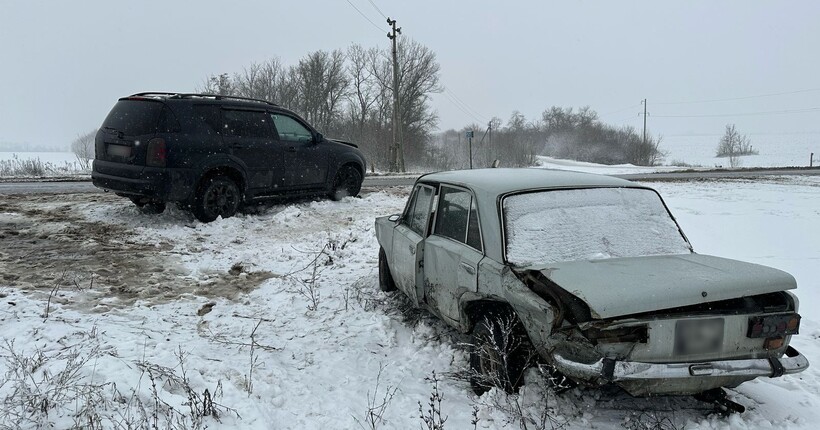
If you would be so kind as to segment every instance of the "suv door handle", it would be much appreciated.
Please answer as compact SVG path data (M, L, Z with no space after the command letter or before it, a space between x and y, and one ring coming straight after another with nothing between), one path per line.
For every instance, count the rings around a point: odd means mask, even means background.
M416 251L415 247L413 245L409 245L409 250L412 255L415 255Z
M473 275L476 273L476 268L467 263L463 262L460 263L460 264L468 274Z
M243 145L242 144L237 142L232 144L232 148L237 149L242 149L243 147Z
M296 152L296 148L295 146L291 146L287 148L287 151L290 152Z

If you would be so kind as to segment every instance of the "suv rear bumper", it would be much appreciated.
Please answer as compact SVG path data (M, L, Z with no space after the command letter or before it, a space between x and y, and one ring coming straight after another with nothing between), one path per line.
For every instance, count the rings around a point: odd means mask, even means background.
M802 372L808 368L809 363L805 356L789 345L783 357L726 360L705 362L677 363L653 363L618 361L602 359L589 364L572 361L558 354L553 355L555 367L564 374L578 380L601 384L614 383L634 395L665 394L692 394L723 386L734 386L757 377L774 377Z
M127 196L146 197L166 201L175 201L184 202L189 200L193 193L193 186L196 182L191 169L145 167L99 160L93 160L92 181L96 187Z

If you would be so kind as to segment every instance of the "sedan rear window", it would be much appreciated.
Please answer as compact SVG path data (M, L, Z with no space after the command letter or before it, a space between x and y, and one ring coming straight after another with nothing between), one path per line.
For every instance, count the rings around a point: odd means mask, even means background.
M144 100L119 100L103 123L103 129L116 133L122 133L127 136L137 136L141 135L154 134L157 130L159 120L164 104L158 101Z
M632 188L594 188L590 189L544 191L513 195L505 198L503 202L506 242L506 258L509 263L520 266L552 262L691 253L691 249L657 194L652 190Z

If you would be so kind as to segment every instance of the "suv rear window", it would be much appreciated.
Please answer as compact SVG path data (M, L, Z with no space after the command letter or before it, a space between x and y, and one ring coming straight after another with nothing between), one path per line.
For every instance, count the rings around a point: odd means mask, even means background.
M113 108L103 123L103 128L110 131L123 133L124 135L133 136L151 134L156 132L160 114L164 106L162 102L147 100L120 100Z

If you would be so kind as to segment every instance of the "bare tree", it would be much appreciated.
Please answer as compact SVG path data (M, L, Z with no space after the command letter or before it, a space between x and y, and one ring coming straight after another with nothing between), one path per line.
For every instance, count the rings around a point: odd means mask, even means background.
M728 157L731 168L740 166L740 156L749 155L755 155L758 153L752 146L748 137L739 133L734 124L727 124L724 133L719 142L716 154L717 157Z
M234 83L228 73L221 73L223 74L209 76L198 89L198 91L209 94L224 95L235 95Z
M78 163L82 169L88 169L90 165L91 160L93 160L95 156L95 138L97 133L97 129L94 129L84 134L80 134L71 142L71 149L77 159Z

